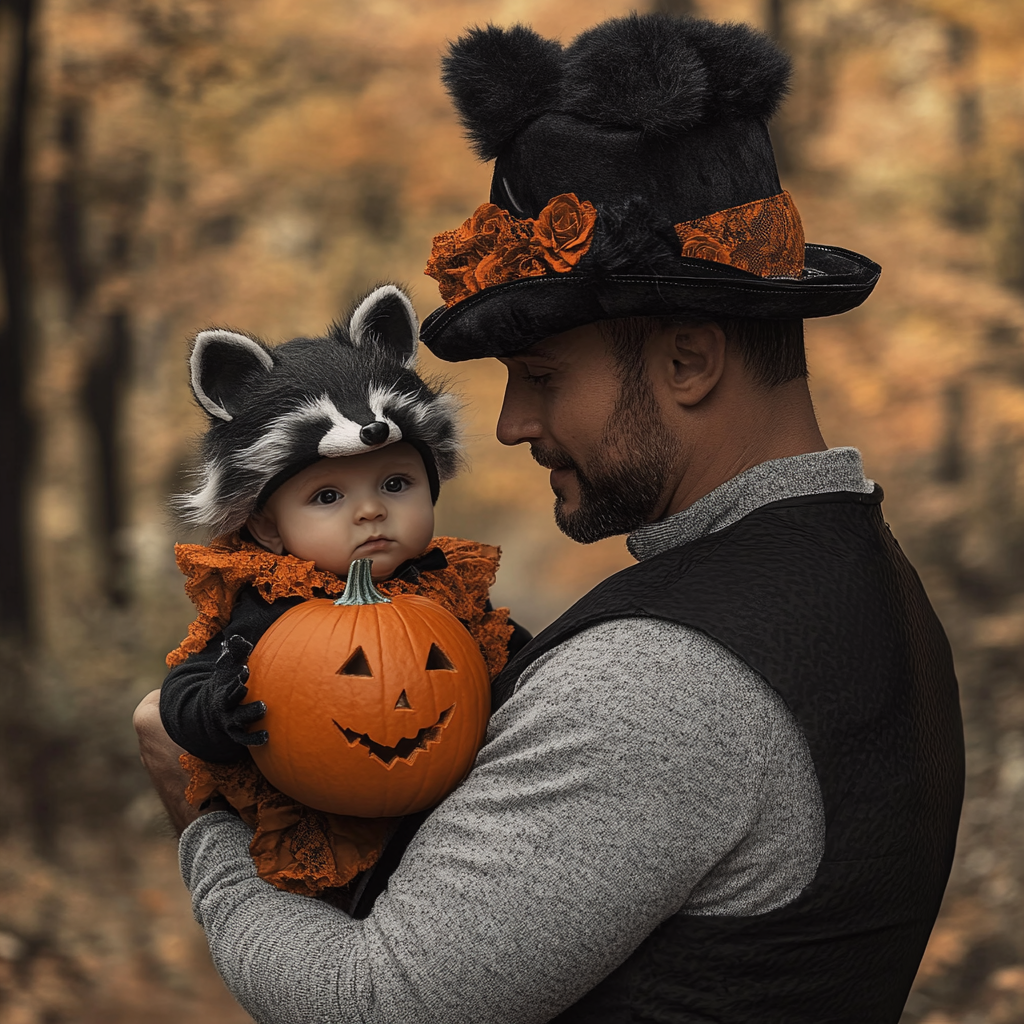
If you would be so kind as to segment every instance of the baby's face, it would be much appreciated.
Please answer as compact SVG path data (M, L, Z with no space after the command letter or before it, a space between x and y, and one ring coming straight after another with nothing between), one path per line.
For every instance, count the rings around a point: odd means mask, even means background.
M345 577L353 560L372 558L374 579L389 578L401 563L424 552L433 535L434 518L429 483L421 456L410 444L399 442L366 454L323 459L292 477L273 493L261 513L251 516L247 526L255 538L268 549L314 562L317 568Z

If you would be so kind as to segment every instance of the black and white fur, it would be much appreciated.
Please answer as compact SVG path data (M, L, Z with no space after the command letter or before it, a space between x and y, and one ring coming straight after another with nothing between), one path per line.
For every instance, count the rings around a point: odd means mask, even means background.
M428 384L412 370L417 351L418 321L408 296L396 285L386 284L374 289L356 305L346 323L334 322L324 337L297 338L274 348L251 336L224 329L205 330L196 335L190 359L192 391L211 421L202 441L200 484L193 492L176 496L171 502L187 523L208 528L215 535L239 529L274 489L291 475L321 458L362 454L401 440L414 444L424 458L435 500L438 484L456 474L461 462L457 398L440 387Z

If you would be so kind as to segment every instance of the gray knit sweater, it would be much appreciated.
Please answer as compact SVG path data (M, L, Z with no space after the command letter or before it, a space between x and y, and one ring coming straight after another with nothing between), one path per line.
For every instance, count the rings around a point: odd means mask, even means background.
M820 792L805 740L781 699L745 664L701 632L656 620L626 618L595 626L568 640L529 666L511 699L494 714L473 772L424 823L367 920L355 921L322 902L279 892L257 877L248 853L250 830L225 812L205 816L185 830L180 849L182 871L217 967L236 998L260 1024L542 1022L569 1006L629 956L650 932L670 915L749 915L791 902L814 875L823 848L824 824ZM640 560L723 528L764 504L784 498L838 490L871 491L856 450L847 448L767 462L732 479L682 513L640 529L629 538L630 551Z

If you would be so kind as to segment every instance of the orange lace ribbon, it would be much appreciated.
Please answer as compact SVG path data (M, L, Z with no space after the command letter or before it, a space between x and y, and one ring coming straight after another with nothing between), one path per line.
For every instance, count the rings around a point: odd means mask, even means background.
M449 307L484 288L518 279L570 271L590 249L598 211L592 204L570 193L554 197L535 219L517 219L493 203L483 204L457 229L440 233L434 237L432 251L424 272L438 281L442 298Z
M804 234L800 215L788 192L784 191L777 195L720 211L675 225L675 230L681 242L681 256L720 262L763 277L800 277L804 267Z
M195 807L217 793L223 796L255 832L249 848L259 875L279 889L311 897L343 885L377 861L394 819L366 819L318 812L291 799L267 782L250 758L231 765L212 764L186 753L179 760L191 777L186 796ZM234 534L216 540L210 545L175 545L177 564L187 578L186 591L199 612L182 644L165 659L172 667L201 649L228 624L236 595L243 585L251 585L270 603L281 598L333 595L343 592L345 581L293 556L276 555ZM439 536L431 543L445 552L448 568L424 573L417 584L392 579L374 584L384 594L415 593L436 601L461 620L479 644L492 680L505 664L511 632L507 608L484 610L499 563L500 549L466 540Z

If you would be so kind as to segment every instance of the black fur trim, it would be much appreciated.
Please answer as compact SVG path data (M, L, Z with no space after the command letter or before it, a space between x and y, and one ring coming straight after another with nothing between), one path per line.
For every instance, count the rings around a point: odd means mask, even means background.
M765 35L741 24L718 24L707 20L634 13L626 17L609 20L578 36L565 52L566 69L563 111L594 123L640 131L648 135L674 137L699 125L744 118L770 119L785 94L791 69L789 58Z
M619 273L632 273L671 274L673 266L678 263L679 253L678 239L673 230L658 232L655 227L659 219L648 203L638 197L631 197L614 206L606 205L600 208L590 249L580 264L579 271L597 276Z
M483 29L476 27L450 45L448 54L442 61L442 79L455 105L473 148L484 161L494 159L505 144L527 123L558 104L563 71L562 48L559 42L545 39L528 27L519 24L507 29L489 25Z

